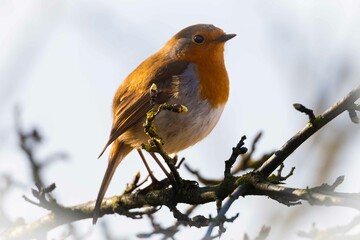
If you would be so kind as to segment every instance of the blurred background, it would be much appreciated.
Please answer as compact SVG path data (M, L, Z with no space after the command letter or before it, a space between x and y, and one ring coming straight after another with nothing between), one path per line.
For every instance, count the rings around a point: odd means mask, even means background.
M121 82L140 62L161 48L171 36L188 25L199 23L211 23L229 33L236 33L237 37L227 43L225 53L226 64L231 83L230 99L219 124L207 139L179 154L193 168L210 178L221 178L225 161L242 135L248 136L248 147L258 131L264 131L255 155L259 157L279 147L306 124L307 117L293 109L292 103L299 102L320 114L347 93L360 82L360 1L311 1L266 0L243 1L236 0L220 1L110 0L106 1L94 0L87 1L45 0L21 1L0 0L0 204L0 232L20 217L29 223L48 213L47 211L25 202L21 195L31 196L31 189L34 185L28 160L20 149L15 124L15 109L19 108L21 124L25 130L36 127L44 138L42 145L36 148L35 157L41 162L57 152L67 153L67 158L48 165L41 173L46 185L55 182L57 187L53 194L59 203L69 206L95 200L107 163L106 154L98 161L97 156L107 140L111 125L111 106L113 95ZM318 185L324 182L332 183L338 175L345 175L345 181L337 190L345 192L359 192L360 143L359 126L351 123L347 115L343 114L326 126L289 157L285 163L285 170L296 167L295 174L287 182L287 186L303 188ZM323 229L348 223L358 214L354 210L338 207L312 207L307 204L289 208L264 197L247 196L238 200L228 213L228 217L241 213L233 224L226 224L227 230L222 239L241 239L244 233L254 238L263 225L271 226L270 239L300 239L297 231L309 231L313 225ZM48 239L76 239L75 235L89 239L106 239L103 227L105 223L111 237L118 239L137 239L136 234L153 231L149 219L133 220L120 216L106 216L94 227L89 219L74 224L76 234L69 237L70 228L66 225L48 233ZM121 193L139 169L145 178L146 172L137 154L133 152L120 165L107 193L107 197ZM207 229L181 228L175 239L200 239ZM167 209L163 208L155 219L164 227L169 226L175 221ZM216 207L213 202L197 209L194 214L216 215ZM184 168L179 171L185 178L194 179ZM163 177L156 165L152 165L156 175ZM150 239L161 239L160 235Z

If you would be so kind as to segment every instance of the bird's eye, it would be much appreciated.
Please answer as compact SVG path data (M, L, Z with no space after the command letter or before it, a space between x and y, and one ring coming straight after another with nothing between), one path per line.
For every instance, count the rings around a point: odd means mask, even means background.
M193 41L198 44L200 44L204 41L204 37L201 35L196 35L193 37Z

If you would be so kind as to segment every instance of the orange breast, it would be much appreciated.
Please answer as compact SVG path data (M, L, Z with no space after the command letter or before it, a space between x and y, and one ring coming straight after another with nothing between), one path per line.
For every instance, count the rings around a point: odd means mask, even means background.
M197 64L197 68L199 77L200 85L200 97L203 99L207 99L212 107L217 107L226 103L228 99L229 93L229 82L227 72L223 63L208 61L204 61L200 64Z
M207 99L211 105L211 106L216 107L220 106L226 103L228 99L229 93L229 81L227 72L225 67L224 60L224 43L214 43L204 47L193 47L185 50L180 53L177 57L195 64L197 67L197 74L199 79L200 85L200 96L203 100Z

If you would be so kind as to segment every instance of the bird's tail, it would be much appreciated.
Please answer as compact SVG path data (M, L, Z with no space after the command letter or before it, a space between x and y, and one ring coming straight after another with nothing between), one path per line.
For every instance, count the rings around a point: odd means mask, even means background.
M115 140L111 148L108 165L101 185L97 198L93 214L93 224L96 224L98 217L99 217L101 204L107 189L116 169L122 160L132 149L130 146L121 141L117 140Z

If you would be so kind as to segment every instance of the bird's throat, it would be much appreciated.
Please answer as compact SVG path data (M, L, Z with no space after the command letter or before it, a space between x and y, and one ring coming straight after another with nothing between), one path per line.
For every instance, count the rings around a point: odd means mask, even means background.
M217 62L211 61L204 61L200 64L197 64L197 71L200 84L200 96L202 100L208 100L212 107L217 107L223 105L227 102L229 94L229 81L226 69L223 61Z

